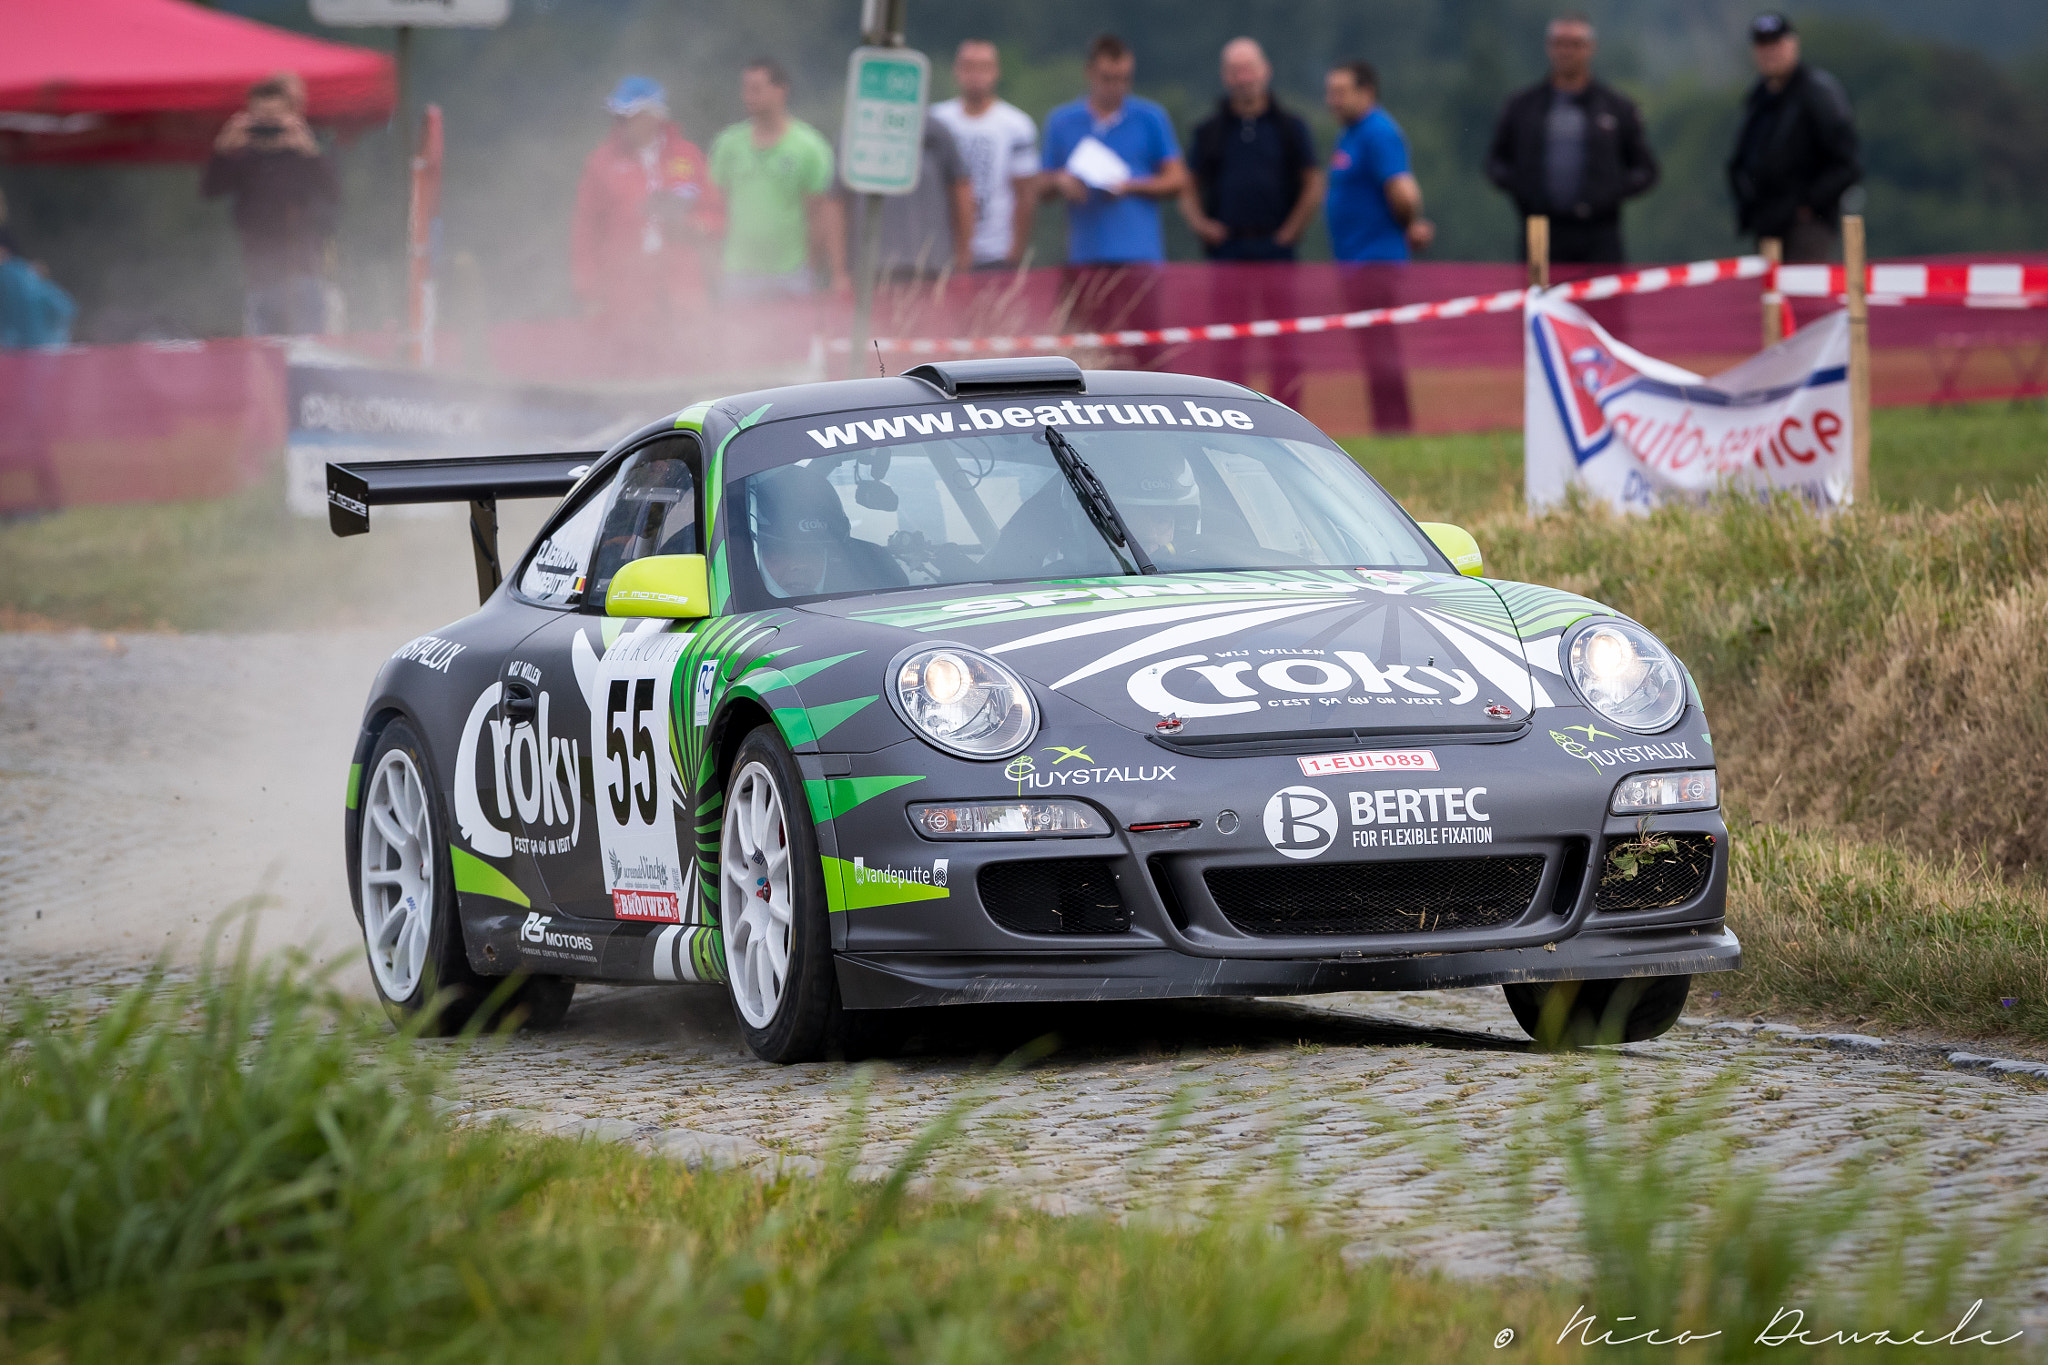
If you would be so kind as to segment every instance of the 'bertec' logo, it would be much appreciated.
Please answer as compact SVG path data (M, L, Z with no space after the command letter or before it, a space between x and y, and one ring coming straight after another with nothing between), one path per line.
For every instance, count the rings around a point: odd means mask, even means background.
M1313 858L1325 851L1334 842L1339 824L1339 812L1335 803L1322 792L1308 786L1290 786L1276 791L1266 804L1263 818L1266 835L1273 848L1283 856L1296 860Z

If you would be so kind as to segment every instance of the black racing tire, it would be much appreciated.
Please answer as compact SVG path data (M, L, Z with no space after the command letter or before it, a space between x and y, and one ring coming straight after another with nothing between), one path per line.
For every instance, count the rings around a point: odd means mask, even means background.
M452 1036L473 1024L549 1028L561 1024L574 993L574 980L550 976L522 976L509 981L479 975L470 964L461 929L447 836L447 822L425 753L408 721L394 720L382 730L366 767L350 854L355 913L363 932L373 988L393 1021L427 1036ZM388 953L380 963L378 945L372 939L366 903L382 917L382 904L363 855L365 846L382 838L371 829L372 804L384 794L379 785L389 767L393 775L408 770L418 781L419 808L414 830L424 832L430 853L431 887L427 889L424 943L417 972L395 970Z
M1543 1049L1557 1049L1646 1041L1665 1034L1679 1021L1688 997L1692 978L1689 974L1592 980L1507 984L1502 989L1519 1025Z
M837 1047L846 1022L839 1000L830 936L829 905L816 835L799 769L773 726L761 725L746 736L735 755L726 785L719 844L719 916L735 1017L750 1050L765 1062L784 1064L820 1060ZM785 946L783 970L775 973L775 946ZM783 873L780 886L773 884L777 869Z

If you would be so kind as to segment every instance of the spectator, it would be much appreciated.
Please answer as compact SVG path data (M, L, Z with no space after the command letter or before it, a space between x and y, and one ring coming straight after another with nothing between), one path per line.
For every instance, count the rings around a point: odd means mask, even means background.
M1212 261L1292 261L1302 232L1321 201L1324 180L1306 123L1271 97L1272 68L1258 42L1242 36L1224 45L1220 73L1226 92L1216 111L1193 131L1189 164L1190 182L1180 193L1181 210Z
M1164 248L1159 201L1179 195L1186 174L1172 123L1159 104L1131 95L1136 57L1118 36L1103 33L1090 44L1085 66L1087 95L1051 111L1046 120L1041 197L1060 196L1067 201L1067 267L1063 276L1063 296L1073 325L1086 331L1156 330L1161 299L1158 290ZM1148 362L1148 351L1117 355L1108 362L1139 368Z
M971 183L975 215L970 251L973 268L1013 267L1020 264L1030 241L1036 204L1039 161L1037 127L1028 114L995 96L1000 77L999 53L991 41L970 39L960 43L952 70L959 95L932 107L931 116L950 131Z
M1630 99L1592 78L1596 31L1585 16L1573 13L1552 20L1546 34L1549 79L1513 95L1502 109L1485 166L1488 179L1512 198L1520 217L1542 215L1550 218L1549 257L1559 263L1620 263L1625 259L1620 217L1622 201L1651 189L1659 171L1646 140L1639 111ZM1517 234L1525 254L1526 234Z
M308 334L323 331L326 308L325 274L327 252L339 212L339 186L332 163L322 151L302 113L304 87L293 74L268 77L249 89L246 108L232 116L219 134L202 177L201 194L207 198L228 196L242 247L245 277L244 333L251 335Z
M76 306L67 293L48 279L42 266L27 261L6 245L0 245L0 350L59 345L68 343Z
M829 143L814 127L787 114L789 81L783 69L770 59L750 62L742 72L742 98L748 121L726 128L714 142L711 155L712 179L725 192L728 206L722 295L730 299L805 296L814 290L813 251L823 260L833 290L850 289L845 250L845 226L838 200L832 195L833 155Z
M705 156L670 119L663 88L654 80L635 76L622 80L606 103L613 122L609 135L587 156L578 189L571 234L572 281L579 300L610 337L625 346L643 347L666 335L678 316L699 310L706 301L706 276L699 245L717 239L723 228L723 197L711 181Z
M1785 261L1814 263L1840 260L1840 200L1860 179L1857 136L1847 95L1832 75L1802 63L1799 38L1790 19L1777 12L1757 16L1750 28L1753 57L1760 77L1747 96L1744 121L1728 166L1741 231L1782 241Z
M1120 37L1103 33L1091 43L1086 64L1087 96L1054 109L1047 117L1043 163L1047 175L1044 196L1062 195L1068 202L1068 264L1093 265L1164 262L1164 250L1158 201L1178 196L1185 182L1185 170L1170 119L1160 105L1131 94L1136 57Z
M1326 211L1335 259L1355 266L1340 275L1348 310L1357 311L1388 307L1396 301L1397 266L1434 239L1434 227L1422 214L1422 194L1410 169L1406 141L1395 121L1379 106L1376 70L1366 61L1354 60L1333 68L1326 76L1325 102L1342 129L1330 166ZM1366 379L1374 433L1404 432L1413 428L1408 389L1395 328L1382 326L1357 330L1355 334Z
M968 169L945 122L929 117L923 130L919 179L912 193L882 197L877 256L879 279L900 283L936 280L954 271L966 272L972 268L971 247L975 222L975 197ZM841 190L842 199L852 198Z
M1342 129L1330 166L1327 214L1334 255L1341 262L1409 260L1411 251L1425 249L1434 237L1434 226L1422 216L1422 193L1410 169L1406 140L1397 124L1378 103L1377 73L1367 61L1352 61L1333 68L1326 77L1326 104Z

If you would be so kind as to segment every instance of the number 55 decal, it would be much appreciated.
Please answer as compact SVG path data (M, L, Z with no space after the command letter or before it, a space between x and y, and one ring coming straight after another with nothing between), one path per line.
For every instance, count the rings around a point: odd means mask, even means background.
M606 720L605 751L609 760L616 764L614 781L606 787L616 826L635 824L652 825L666 804L662 799L662 773L656 753L667 746L658 744L654 727L662 715L657 705L657 677L645 676L631 679L619 677L610 680ZM628 713L628 689L631 693L630 717ZM630 718L630 727L620 722Z
M654 621L617 639L600 659L578 667L591 701L592 752L605 755L599 780L604 792L597 809L604 882L616 918L681 923L685 918L685 863L680 851L675 793L677 787L669 731L675 670L690 635L665 629L667 622Z

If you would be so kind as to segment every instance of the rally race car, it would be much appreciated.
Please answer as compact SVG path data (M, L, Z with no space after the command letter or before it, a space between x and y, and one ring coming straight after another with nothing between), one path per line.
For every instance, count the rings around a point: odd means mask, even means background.
M1709 730L1688 671L1642 626L1570 592L1482 578L1479 549L1455 526L1417 524L1331 440L1288 407L1230 383L1158 373L1084 371L1061 357L922 364L900 376L778 388L690 406L600 453L328 466L328 499L336 533L366 532L374 505L468 501L483 606L395 652L372 686L347 788L347 860L377 990L397 1014L452 999L437 1024L455 1027L486 999L559 1020L576 981L724 983L751 1049L772 1062L821 1057L904 1008L978 1002L1133 999L1502 985L1521 1024L1537 1036L1651 1038L1674 1024L1694 974L1737 968L1741 949L1723 924L1727 858ZM499 581L496 499L562 496L532 547Z

